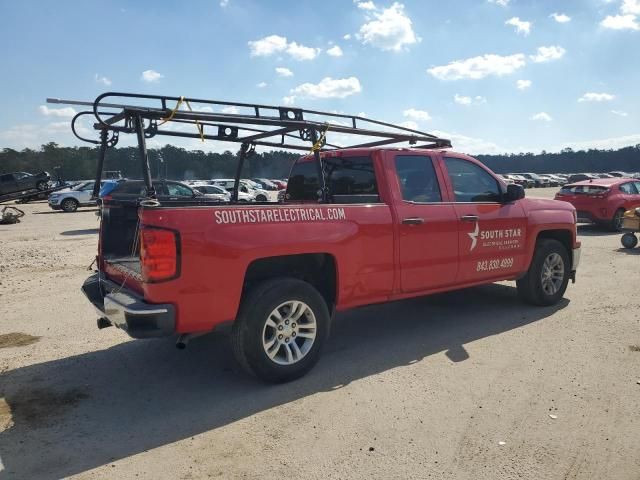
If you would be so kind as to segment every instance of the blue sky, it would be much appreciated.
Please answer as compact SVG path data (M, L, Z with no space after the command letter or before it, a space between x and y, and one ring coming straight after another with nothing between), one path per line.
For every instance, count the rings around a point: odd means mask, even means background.
M271 104L285 104L364 115L450 136L457 150L480 153L556 150L567 146L613 148L640 143L640 0L458 0L449 2L416 0L398 2L337 0L316 1L194 0L188 2L60 0L55 2L27 0L0 0L0 45L3 68L0 77L0 148L36 147L50 140L65 145L78 144L69 133L70 110L43 103L47 96L91 100L104 91L154 93ZM183 145L204 150L216 147L193 141Z

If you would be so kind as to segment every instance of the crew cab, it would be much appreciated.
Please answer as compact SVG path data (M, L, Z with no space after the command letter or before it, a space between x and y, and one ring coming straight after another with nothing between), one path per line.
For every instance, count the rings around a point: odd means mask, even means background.
M616 177L609 179L598 179L578 182L564 185L554 198L569 203L576 207L578 220L582 222L588 222L596 224L617 232L622 230L625 211L640 207L640 180Z
M180 347L190 338L230 324L231 341L236 358L245 369L266 381L277 382L298 378L313 367L327 338L334 311L458 289L505 280L515 280L520 297L533 305L553 305L561 299L580 262L580 244L576 238L576 210L570 203L525 197L521 186L504 184L492 171L470 156L443 150L372 148L343 149L321 153L329 202L318 203L319 170L313 156L301 157L292 168L284 204L206 205L168 200L140 202L134 206L110 195L103 198L97 270L85 283L82 290L98 310L100 328L114 325L136 338L178 335Z

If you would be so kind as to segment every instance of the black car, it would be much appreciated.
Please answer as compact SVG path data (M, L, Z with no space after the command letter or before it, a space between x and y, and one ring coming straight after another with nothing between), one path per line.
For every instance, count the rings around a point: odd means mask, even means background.
M49 173L43 171L35 175L25 172L16 172L0 175L0 195L2 195L34 189L45 190L49 187L50 177Z
M573 183L581 181L598 179L598 177L594 175L585 173L581 174L574 174L569 176L567 184L568 183Z
M193 204L208 204L219 203L220 200L208 197L204 195L200 192L180 182L167 180L153 180L157 200L161 203L172 202L170 203L182 202ZM117 182L109 182L109 189L103 188L100 193L101 200L113 200L121 202L133 202L137 203L140 199L147 197L147 189L144 180L121 180Z

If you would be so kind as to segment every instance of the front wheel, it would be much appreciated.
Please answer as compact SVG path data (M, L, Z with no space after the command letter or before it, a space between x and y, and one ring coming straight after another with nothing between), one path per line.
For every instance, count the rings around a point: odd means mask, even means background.
M36 184L36 188L41 191L48 189L49 185L49 182L47 181L40 181Z
M530 304L544 306L556 304L563 296L566 290L570 276L571 264L567 250L561 242L553 239L542 239L537 242L533 258L528 271L524 277L517 281L518 293L523 300Z
M243 300L231 334L231 341L234 353L241 366L248 372L267 382L278 383L293 380L306 374L318 361L321 349L329 333L330 315L326 302L317 290L309 283L296 279L282 277L265 281L252 288Z
M62 201L61 206L62 210L65 212L69 213L74 212L77 210L78 206L78 202L74 199L71 198L67 198Z

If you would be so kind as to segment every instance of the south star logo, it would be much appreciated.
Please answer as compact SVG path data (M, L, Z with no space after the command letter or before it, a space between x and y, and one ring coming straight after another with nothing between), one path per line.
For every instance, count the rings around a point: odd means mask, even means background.
M474 250L477 244L477 239L479 232L479 224L477 221L475 224L475 229L473 232L469 233L468 234L472 241L470 249L470 252Z

